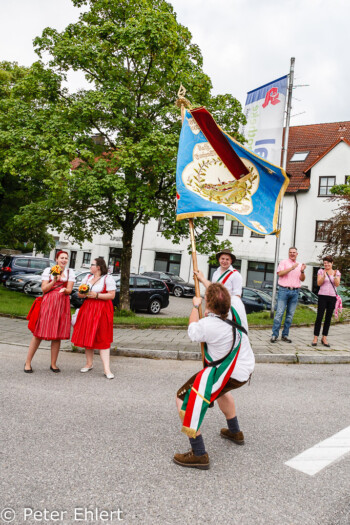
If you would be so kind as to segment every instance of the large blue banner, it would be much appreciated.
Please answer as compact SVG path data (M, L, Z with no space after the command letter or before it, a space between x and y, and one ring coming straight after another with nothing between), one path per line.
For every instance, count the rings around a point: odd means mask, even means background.
M272 163L279 165L281 162L281 155L283 128L288 85L288 75L286 75L247 93L245 109L245 115L248 123L242 128L241 132L247 140L247 147L253 152Z
M177 220L198 216L223 215L228 214L256 233L265 234L276 234L278 207L289 182L284 170L259 157L240 144L220 129L220 132L233 150L240 158L250 172L237 180L227 168L205 136L190 112L186 111L180 138L177 162Z

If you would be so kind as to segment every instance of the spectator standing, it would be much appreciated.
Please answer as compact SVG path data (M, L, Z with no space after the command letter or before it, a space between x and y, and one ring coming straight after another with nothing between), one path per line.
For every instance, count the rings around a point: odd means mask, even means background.
M301 284L305 279L305 271L306 265L297 262L298 251L294 246L289 249L289 258L280 262L277 269L279 290L278 288L277 305L272 331L271 342L275 343L278 338L284 313L286 310L286 315L282 332L282 340L291 344L292 340L288 338L290 328L298 301L299 291Z
M316 346L318 341L318 337L320 333L321 326L324 314L326 312L321 341L323 346L330 347L327 340L331 319L336 303L336 287L338 287L340 283L340 279L341 275L339 271L333 270L333 256L327 256L323 258L324 268L318 271L317 280L317 284L320 288L318 294L318 303L317 316L314 328L314 338L311 346Z
M115 296L116 284L112 276L108 275L108 269L102 256L94 259L90 266L91 274L83 279L82 284L89 284L89 290L83 304L79 310L71 341L75 345L85 349L86 359L86 364L81 370L82 374L93 370L93 358L95 349L99 350L104 369L104 374L107 379L113 379L114 375L110 369L110 346L113 341L113 315L114 313L113 300ZM85 295L78 293L79 298L85 298Z
M51 363L50 370L55 373L59 373L60 369L57 366L57 361L60 349L61 340L67 340L70 338L71 316L69 295L71 294L75 280L74 270L66 267L68 263L68 252L61 250L56 255L56 262L61 271L61 275L52 275L50 267L45 269L42 275L42 286L43 296L40 308L37 312L33 306L28 315L29 327L33 334L30 344L24 368L24 373L33 373L31 362L42 340L51 341Z

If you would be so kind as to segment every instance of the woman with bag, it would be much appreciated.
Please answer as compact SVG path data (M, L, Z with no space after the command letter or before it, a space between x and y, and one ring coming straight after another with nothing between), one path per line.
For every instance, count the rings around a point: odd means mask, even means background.
M24 368L24 373L32 373L31 362L42 340L46 340L51 341L51 363L50 370L55 373L61 372L56 363L60 348L61 340L65 340L70 338L71 315L70 310L70 302L69 295L71 294L75 280L75 275L73 269L66 269L68 261L68 253L61 250L56 255L57 266L52 269L46 268L42 275L42 285L43 297L38 298L33 304L27 318L29 320L28 327L33 334Z
M314 338L311 346L316 346L318 339L324 314L326 312L323 328L321 342L323 346L330 347L327 340L332 315L335 308L338 295L336 289L339 285L341 275L339 271L333 270L333 256L325 256L323 259L324 269L319 269L317 276L317 284L320 288L318 294L318 303L317 316L314 328Z
M115 294L116 284L114 280L108 273L107 267L103 257L99 257L91 263L91 274L83 279L82 284L86 284L90 287L87 294L77 293L80 298L86 298L79 310L72 337L72 344L81 348L85 348L86 360L86 364L81 370L82 374L91 371L93 367L93 358L95 349L99 350L101 359L104 367L104 373L107 379L115 378L110 369L110 346L113 341L113 312L114 314L113 301Z

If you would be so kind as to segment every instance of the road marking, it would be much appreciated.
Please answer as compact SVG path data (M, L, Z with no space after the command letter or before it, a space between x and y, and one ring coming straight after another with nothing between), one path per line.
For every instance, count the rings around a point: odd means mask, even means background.
M342 456L350 451L350 426L337 433L303 452L285 463L288 466L312 476Z

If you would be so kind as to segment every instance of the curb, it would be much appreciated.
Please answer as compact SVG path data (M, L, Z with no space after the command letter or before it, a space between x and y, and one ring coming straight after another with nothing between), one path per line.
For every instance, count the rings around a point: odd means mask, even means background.
M326 354L318 355L312 354L308 355L300 354L259 354L254 354L256 363L271 364L350 364L350 354L344 355L324 355ZM156 359L160 360L165 359L185 361L186 360L201 361L201 351L196 352L181 350L176 351L172 350L158 350L122 347L112 347L110 353L113 356L132 357L137 358ZM80 353L84 353L84 349L73 347L68 348L61 348L61 352ZM4 344L12 346L18 346L27 348L29 344L11 343L7 341L0 341L0 344ZM41 349L50 350L49 346L42 345Z
M256 363L272 363L285 364L350 364L350 354L346 355L305 355L295 354L254 354ZM117 356L156 359L187 360L201 361L201 352L197 352L180 350L176 351L170 350L156 350L136 348L116 347L111 349L111 355Z
M156 330L187 330L188 326L180 326L168 325L170 326L162 325L154 325L150 327L145 327L138 325L129 325L123 324L113 323L113 328L122 329L150 330L148 329ZM271 330L272 325L257 325L251 324L248 329L261 330ZM26 317L18 315L2 313L0 311L0 317L15 319L26 320ZM313 326L313 323L302 323L298 325L292 323L291 328L297 328L308 327ZM343 324L350 324L350 319L346 319L346 320L339 322L332 323L332 325Z

